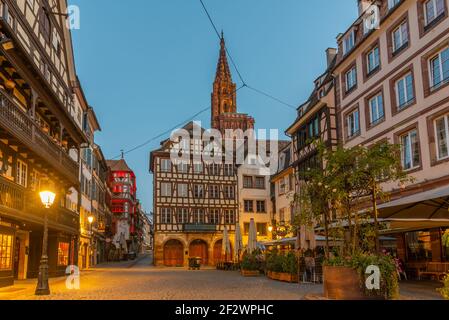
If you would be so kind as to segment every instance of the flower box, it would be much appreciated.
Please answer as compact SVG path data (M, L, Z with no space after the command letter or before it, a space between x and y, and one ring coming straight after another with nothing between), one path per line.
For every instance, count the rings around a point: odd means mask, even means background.
M255 277L260 276L260 272L257 270L253 271L255 270L243 270L242 268L241 272L242 276L247 277Z

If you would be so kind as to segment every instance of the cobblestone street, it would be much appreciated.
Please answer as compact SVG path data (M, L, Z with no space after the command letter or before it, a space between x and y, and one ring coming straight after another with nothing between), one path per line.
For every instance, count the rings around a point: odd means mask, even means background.
M270 280L264 277L252 278L244 278L237 272L223 272L210 269L199 271L190 271L178 269L157 268L150 266L150 258L146 257L135 263L128 262L104 265L93 270L81 273L81 290L66 290L64 278L52 279L50 283L52 292L51 296L45 297L34 297L35 280L20 281L13 287L0 290L0 300L33 300L37 299L66 300L211 300L297 300L318 298L322 293L322 285L294 284L283 283ZM432 286L435 284L419 285L415 283L401 286L403 299L438 299L439 295Z

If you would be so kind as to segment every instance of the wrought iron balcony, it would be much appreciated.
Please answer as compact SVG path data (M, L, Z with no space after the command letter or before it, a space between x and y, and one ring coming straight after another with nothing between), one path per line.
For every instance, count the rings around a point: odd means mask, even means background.
M0 176L0 209L6 208L6 214L11 216L11 218L19 218L35 222L43 222L43 216L42 211L45 210L37 193L23 187ZM69 229L74 232L79 229L79 215L76 213L62 207L54 206L56 207L50 209L49 220L50 224L55 224Z
M0 206L21 211L24 209L24 199L25 189L22 187L0 176Z
M0 90L0 127L15 139L35 154L47 162L73 184L78 185L78 179L79 167L77 163L73 161L63 148L53 141L29 115L22 111L18 105L4 92Z

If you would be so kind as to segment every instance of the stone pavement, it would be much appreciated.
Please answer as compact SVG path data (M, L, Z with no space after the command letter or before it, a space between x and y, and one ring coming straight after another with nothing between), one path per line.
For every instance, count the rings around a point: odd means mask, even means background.
M17 281L15 286L0 290L0 300L211 300L300 300L312 297L319 299L322 295L322 285L300 284L289 284L270 280L264 277L250 278L244 278L237 272L227 272L208 269L198 271L170 268L157 268L150 265L151 257L145 257L135 262L129 262L101 265L91 271L81 272L81 290L68 290L65 285L65 278L51 279L50 284L52 295L45 297L38 297L34 296L36 280ZM422 286L415 283L401 285L402 299L436 299L441 298L434 288L435 284Z

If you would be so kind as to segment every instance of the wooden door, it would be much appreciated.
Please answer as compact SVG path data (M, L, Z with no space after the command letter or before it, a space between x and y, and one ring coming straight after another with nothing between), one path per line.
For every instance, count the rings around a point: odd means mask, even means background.
M170 240L165 244L164 249L164 265L170 267L182 267L184 264L184 249L182 243L176 240Z
M201 240L196 240L191 243L189 250L189 256L192 257L200 257L201 259L201 264L203 265L207 265L208 263L208 250L207 243Z

